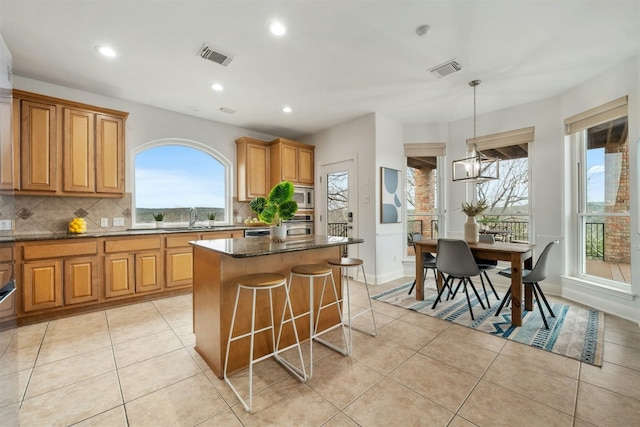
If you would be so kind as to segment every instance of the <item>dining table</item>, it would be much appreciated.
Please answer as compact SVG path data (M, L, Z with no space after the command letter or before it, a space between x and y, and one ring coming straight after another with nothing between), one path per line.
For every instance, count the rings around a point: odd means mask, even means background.
M501 242L489 243L479 242L477 243L467 243L474 257L481 259L504 261L509 261L511 266L511 315L512 326L522 326L522 278L523 264L525 269L532 269L532 256L535 245L530 243L515 243ZM424 300L424 285L423 253L427 252L435 254L437 259L437 247L438 239L426 239L414 242L416 263L416 300ZM525 310L529 311L533 310L533 297L531 287L525 287L524 298ZM437 274L437 286L439 290L443 286L442 275Z

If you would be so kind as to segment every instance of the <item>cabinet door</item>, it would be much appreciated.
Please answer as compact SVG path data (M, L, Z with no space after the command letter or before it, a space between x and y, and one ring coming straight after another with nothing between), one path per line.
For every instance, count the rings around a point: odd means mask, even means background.
M247 144L246 168L247 178L247 198L251 200L259 196L267 197L270 189L269 184L269 172L268 168L269 162L269 150L268 146L253 144Z
M19 127L20 121L20 101L15 99L12 110L12 105L9 99L1 98L0 104L0 189L5 190L14 190L19 188L19 141L20 131ZM13 120L13 136L12 133L12 126L8 126Z
M309 185L314 185L314 150L300 147L298 149L298 180L300 184Z
M157 252L139 253L135 254L135 292L146 292L158 290L162 287L161 252Z
M191 247L168 249L166 251L166 287L169 288L192 285L193 277L193 256Z
M124 120L121 118L98 114L96 117L96 191L99 193L124 194Z
M21 174L22 180L20 189L27 190L50 191L55 192L57 188L57 152L56 105L23 100L21 100Z
M106 255L104 259L104 286L105 298L109 298L114 297L132 294L135 292L134 267L134 262L133 255L129 254L113 254L111 255Z
M63 302L62 277L62 260L48 260L44 261L25 262L23 265L23 293L24 311L26 312L62 306Z
M298 148L294 146L290 146L282 144L280 150L280 181L290 181L294 183L298 183Z
M97 257L79 257L70 259L64 260L64 297L65 305L98 300L98 268Z
M65 192L78 192L91 193L95 192L95 176L96 172L95 155L94 151L95 147L94 114L86 111L64 108L64 114L63 153L64 157L63 180L63 187Z

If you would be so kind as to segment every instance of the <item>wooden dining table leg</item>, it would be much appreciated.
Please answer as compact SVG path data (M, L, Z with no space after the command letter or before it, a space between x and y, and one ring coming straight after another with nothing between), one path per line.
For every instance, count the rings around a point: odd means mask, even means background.
M512 325L517 326L522 326L522 258L520 253L513 253L511 256L511 301Z

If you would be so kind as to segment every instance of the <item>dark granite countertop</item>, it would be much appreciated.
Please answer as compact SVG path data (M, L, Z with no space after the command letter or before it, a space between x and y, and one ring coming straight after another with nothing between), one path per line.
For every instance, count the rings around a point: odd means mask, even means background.
M236 226L226 226L204 227L189 229L185 227L169 228L128 229L117 231L107 231L89 232L81 234L61 233L25 234L0 236L0 242L21 242L51 240L64 240L111 237L120 237L159 234L186 233L193 233L240 230L245 230L254 227L238 225Z
M193 245L236 258L242 258L298 251L350 244L364 243L364 239L317 235L289 238L284 242L275 242L268 236L232 239L201 240L189 242Z

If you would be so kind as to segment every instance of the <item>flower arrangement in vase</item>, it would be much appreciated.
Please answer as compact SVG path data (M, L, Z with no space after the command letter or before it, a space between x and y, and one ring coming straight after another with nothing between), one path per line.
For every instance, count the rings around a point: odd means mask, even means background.
M489 207L485 200L480 200L477 202L466 202L462 203L462 210L467 216L467 220L464 226L465 241L469 243L478 243L479 239L479 225L475 218L477 215L481 215Z
M259 219L264 223L272 225L272 239L276 241L283 241L286 236L286 228L283 222L292 218L298 209L297 201L293 200L294 188L293 184L288 181L283 181L273 186L268 197L256 197L250 204L250 209L257 214Z

